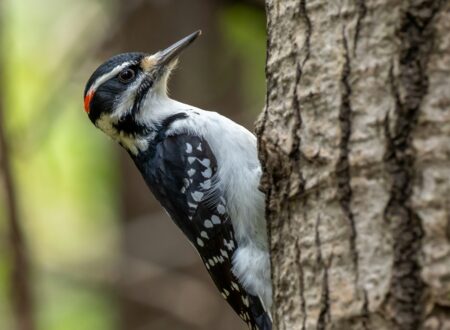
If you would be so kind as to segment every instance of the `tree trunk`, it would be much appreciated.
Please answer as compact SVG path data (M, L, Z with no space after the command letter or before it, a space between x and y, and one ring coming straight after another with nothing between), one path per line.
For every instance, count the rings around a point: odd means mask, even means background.
M450 329L450 1L426 0L352 0L345 1L267 0L268 29L267 104L257 126L263 170L262 187L268 197L266 210L272 255L272 271L274 290L274 323L278 329L428 329Z

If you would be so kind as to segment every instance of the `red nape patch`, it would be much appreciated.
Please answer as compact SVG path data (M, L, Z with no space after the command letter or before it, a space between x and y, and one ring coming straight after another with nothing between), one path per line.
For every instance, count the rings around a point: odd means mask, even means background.
M88 92L84 100L84 104L85 112L88 113L90 112L90 103L94 95L94 93L95 92L91 91L89 92Z

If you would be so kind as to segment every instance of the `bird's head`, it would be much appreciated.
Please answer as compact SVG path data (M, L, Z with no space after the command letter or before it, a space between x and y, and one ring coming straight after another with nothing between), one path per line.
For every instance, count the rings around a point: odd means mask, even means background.
M143 110L145 103L152 99L158 100L166 98L168 77L176 64L178 55L200 35L202 31L197 31L179 41L167 48L154 54L138 53L126 53L115 56L109 59L97 68L88 81L84 93L84 108L90 119L96 126L125 146L128 140L145 135L148 128L146 124L146 115Z

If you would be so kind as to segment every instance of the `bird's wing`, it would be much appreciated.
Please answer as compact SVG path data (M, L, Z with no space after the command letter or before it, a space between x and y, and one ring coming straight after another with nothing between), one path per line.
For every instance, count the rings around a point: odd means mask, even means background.
M186 134L165 137L154 146L150 160L145 163L144 176L154 195L168 212L173 220L189 239L198 251L211 277L223 296L235 311L248 325L252 329L266 330L271 329L270 319L263 307L259 298L247 293L232 272L232 257L237 247L232 224L227 209L227 202L223 193L215 183L217 168L217 162L207 142L200 137Z

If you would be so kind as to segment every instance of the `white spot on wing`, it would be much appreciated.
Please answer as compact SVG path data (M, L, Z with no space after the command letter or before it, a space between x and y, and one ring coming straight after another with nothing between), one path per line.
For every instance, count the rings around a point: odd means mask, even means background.
M235 291L239 291L239 286L233 281L231 281L231 285L232 289L237 290Z
M202 183L200 183L200 185L203 189L207 190L205 189L210 189L211 187L211 180L209 179L207 180Z
M211 161L210 163L210 159L206 158L200 161L200 160L198 161L204 166L209 168Z
M211 168L207 168L205 171L201 172L203 176L203 177L208 178L210 178L212 176L212 172Z
M196 191L191 194L191 195L194 200L194 201L199 202L200 202L203 197L204 194L202 192Z
M211 218L212 223L215 224L220 224L221 222L219 217L215 215L214 214Z
M218 213L222 215L225 214L226 210L224 206L220 204L217 206L217 209Z
M196 157L188 157L188 161L190 165L191 164L196 160Z
M226 246L229 251L232 251L234 248L235 247L234 242L235 241L231 240L228 242L225 238L223 241L225 246Z
M229 258L229 256L227 252L227 251L220 249L220 253L221 253L223 257L228 258Z
M203 230L200 234L200 236L206 239L210 239L209 238L208 234L204 231Z
M202 145L200 142L197 148L198 151L202 151Z
M190 143L186 143L186 153L191 153L192 151L192 145Z
M205 246L204 245L204 242L200 239L202 238L197 238L197 244L201 247Z
M207 228L212 228L213 226L212 222L209 220L205 220L204 223L204 227Z
M187 172L190 177L192 177L196 172L196 170L195 169L191 169Z

